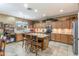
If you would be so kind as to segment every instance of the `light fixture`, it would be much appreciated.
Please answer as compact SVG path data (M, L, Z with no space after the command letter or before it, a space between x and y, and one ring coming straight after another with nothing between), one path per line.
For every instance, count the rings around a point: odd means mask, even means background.
M62 9L58 11L62 12L65 10Z
M24 7L27 8L28 8L28 4L24 4Z
M47 14L43 14L43 17L47 16L45 15Z
M38 10L36 9L33 11L38 12Z

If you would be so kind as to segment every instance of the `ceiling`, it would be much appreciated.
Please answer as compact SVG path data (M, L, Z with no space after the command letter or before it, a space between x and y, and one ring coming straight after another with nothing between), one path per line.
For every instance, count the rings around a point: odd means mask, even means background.
M42 19L47 17L51 17L59 15L65 15L70 13L74 13L78 11L78 4L76 3L28 3L28 8L32 8L32 10L26 10L28 9L24 7L24 3L10 3L6 4L0 4L0 12L1 14L5 14L18 17L27 19L36 20ZM33 10L37 9L39 11L36 12ZM61 11L60 12L60 10L61 10ZM46 15L43 15L44 14Z

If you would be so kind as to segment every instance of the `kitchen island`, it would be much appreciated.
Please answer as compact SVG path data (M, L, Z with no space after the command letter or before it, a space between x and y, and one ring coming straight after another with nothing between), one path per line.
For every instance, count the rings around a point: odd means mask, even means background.
M38 45L38 41L42 41L40 42L41 44L41 49L43 50L47 48L48 48L49 38L49 36L45 34L41 33L20 33L16 34L16 41L22 41L23 39L23 35L27 36L26 37L26 39L28 35L29 37L28 41L31 37L32 41L34 36L35 38L36 36L36 41Z

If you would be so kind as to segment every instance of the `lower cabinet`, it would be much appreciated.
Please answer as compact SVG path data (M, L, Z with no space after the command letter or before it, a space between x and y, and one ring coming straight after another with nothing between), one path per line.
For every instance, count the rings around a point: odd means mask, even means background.
M55 41L61 41L60 36L60 34L56 34L55 37Z
M69 44L73 44L73 36L71 34L69 37L68 35L68 39L67 43Z
M67 35L65 35L61 34L60 36L61 42L66 43L67 43L67 39L68 41L67 37L68 39Z
M64 34L65 35L61 34L61 38L60 38L62 42L68 44L72 44L73 40L72 35L68 35Z
M55 34L51 34L51 40L55 40L56 36Z
M24 39L23 38L22 34L16 34L16 41L20 41Z
M52 34L51 37L52 39L51 40L60 42L68 44L72 44L73 40L72 35L62 34Z

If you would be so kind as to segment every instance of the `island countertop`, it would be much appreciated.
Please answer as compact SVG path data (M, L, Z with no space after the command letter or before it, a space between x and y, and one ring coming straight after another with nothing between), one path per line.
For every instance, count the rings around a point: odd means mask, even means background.
M26 35L36 36L40 38L48 37L48 35L47 34L39 33L26 33Z

